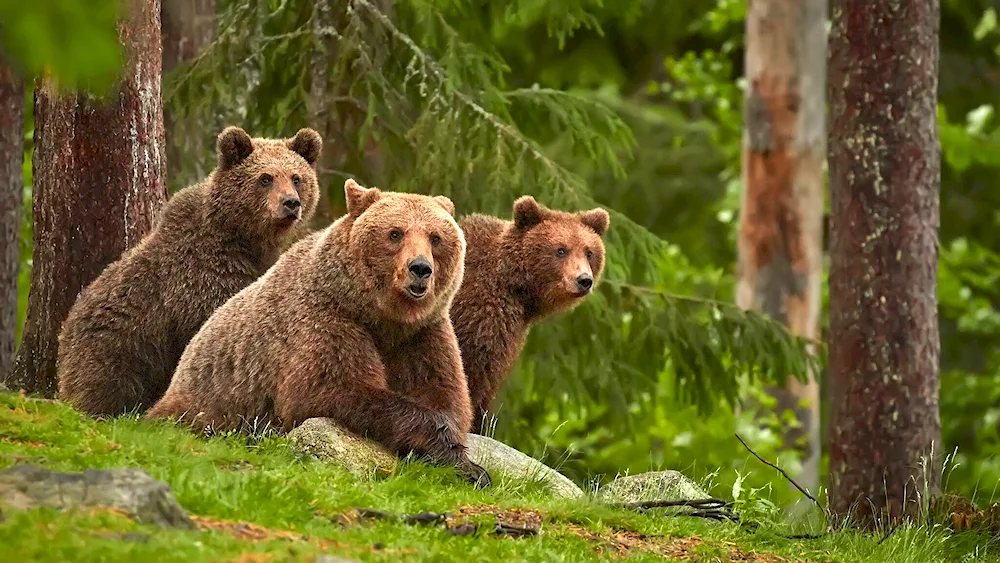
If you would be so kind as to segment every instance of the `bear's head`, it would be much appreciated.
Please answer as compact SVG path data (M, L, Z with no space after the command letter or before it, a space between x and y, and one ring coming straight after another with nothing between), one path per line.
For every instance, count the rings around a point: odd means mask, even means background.
M366 189L350 179L344 184L349 218L353 222L350 231L350 247L368 287L374 291L373 296L382 317L406 324L418 323L448 309L462 281L466 246L464 235L454 218L454 205L448 197L386 192L376 188Z
M521 279L517 281L531 297L536 318L575 307L591 292L598 281L604 265L605 250L602 238L609 225L610 217L604 209L599 208L577 213L572 213L548 209L528 195L517 199L513 208L513 223L511 230L514 246L511 250L517 254Z
M213 176L213 211L236 222L232 225L247 235L271 241L286 239L304 230L315 212L319 196L319 188L315 168L322 146L321 136L313 129L300 129L294 137L287 139L252 139L243 129L231 126L222 131L217 139L218 164Z

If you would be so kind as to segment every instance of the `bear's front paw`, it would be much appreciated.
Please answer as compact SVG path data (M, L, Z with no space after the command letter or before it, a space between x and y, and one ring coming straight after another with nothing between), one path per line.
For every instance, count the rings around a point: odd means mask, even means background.
M477 488L483 488L491 486L492 482L491 476L485 469L464 457L458 464L459 471Z

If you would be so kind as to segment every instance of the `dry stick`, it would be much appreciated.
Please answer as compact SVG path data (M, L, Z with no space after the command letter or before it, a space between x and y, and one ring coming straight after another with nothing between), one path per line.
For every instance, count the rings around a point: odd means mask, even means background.
M797 489L817 506L821 511L825 513L823 508L815 497L814 497L796 482L782 469L776 465L765 460L750 448L746 442L737 434L734 434L745 448L749 452L760 461L766 465L776 470Z
M673 516L688 516L705 518L720 521L726 519L739 523L739 516L726 509L733 503L717 498L701 499L653 500L614 504L616 507L640 511L656 508L677 507L690 507L695 510L670 515Z

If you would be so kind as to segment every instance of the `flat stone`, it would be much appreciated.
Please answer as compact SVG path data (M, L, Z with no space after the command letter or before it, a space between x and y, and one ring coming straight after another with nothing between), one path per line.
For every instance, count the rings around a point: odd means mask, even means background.
M329 418L310 418L288 433L288 438L296 450L339 465L352 474L359 477L385 476L393 473L399 462L398 457L376 442L362 438L348 431Z
M618 478L600 487L595 496L598 501L611 504L629 503L659 500L694 500L712 498L698 484L678 471L670 470L655 472L650 472L624 476ZM681 507L657 510L687 511L691 509Z
M475 434L467 434L468 458L489 472L495 481L498 476L521 480L538 481L544 483L554 496L562 498L580 498L584 496L582 489L569 479L556 471L531 457L507 445L493 439Z
M87 470L80 473L60 473L36 465L19 464L0 471L0 505L13 509L27 510L44 506L68 509L79 507L107 507L123 510L142 523L153 524L161 527L194 528L194 524L176 500L169 486L138 469Z

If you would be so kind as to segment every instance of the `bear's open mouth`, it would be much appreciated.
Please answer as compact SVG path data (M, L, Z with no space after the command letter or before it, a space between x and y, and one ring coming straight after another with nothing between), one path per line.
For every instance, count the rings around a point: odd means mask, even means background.
M427 286L424 284L412 284L407 287L407 293L412 297L417 300L421 299L426 295L427 291Z

